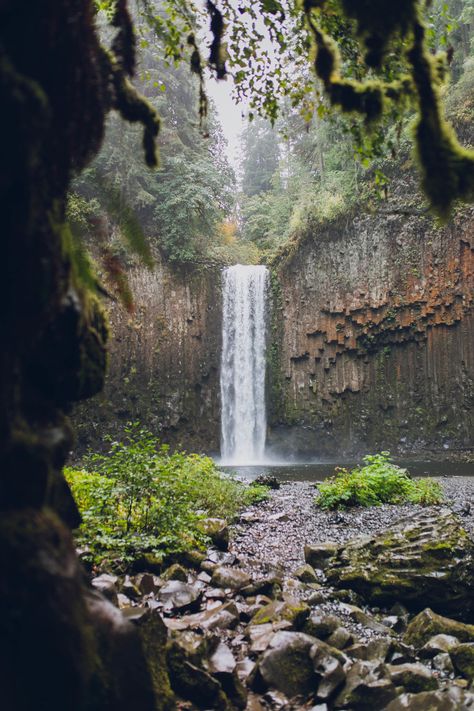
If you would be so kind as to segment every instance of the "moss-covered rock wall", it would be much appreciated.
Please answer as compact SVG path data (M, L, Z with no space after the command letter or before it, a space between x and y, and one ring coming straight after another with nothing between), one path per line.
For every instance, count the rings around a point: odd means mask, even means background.
M410 193L408 180L402 191L372 214L348 214L314 231L280 256L273 265L273 345L270 360L271 405L269 442L277 449L307 455L343 455L385 448L401 453L431 451L448 454L468 451L473 445L474 356L473 321L474 251L474 208L461 209L447 226L439 228L417 203L416 193Z
M104 390L95 398L79 407L75 414L79 455L87 448L100 446L105 433L118 434L127 421L139 420L164 441L176 446L205 451L218 450L220 425L219 370L221 343L221 286L220 267L211 265L191 265L176 269L159 262L153 271L139 266L130 271L129 278L135 301L135 312L129 315L119 304L109 304L110 330L109 370Z

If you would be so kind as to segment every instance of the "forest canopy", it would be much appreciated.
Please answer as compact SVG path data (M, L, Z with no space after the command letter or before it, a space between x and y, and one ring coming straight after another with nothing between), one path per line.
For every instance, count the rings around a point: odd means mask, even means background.
M362 118L362 131L372 135L387 115L401 116L406 111L417 111L413 134L424 189L433 209L445 218L457 199L471 200L474 193L474 152L460 145L452 128L445 118L441 94L455 50L446 38L455 23L470 26L473 10L471 0L447 2L411 0L395 3L384 0L307 0L300 2L273 0L234 3L230 0L207 1L205 9L180 0L167 0L158 7L150 0L138 0L137 10L161 45L163 58L170 63L186 60L200 79L200 117L204 126L207 113L203 74L209 69L220 79L231 76L237 97L248 102L250 118L255 112L275 122L285 100L308 120L316 112L322 116L330 107ZM111 0L97 0L97 7L109 14L113 25L125 4Z

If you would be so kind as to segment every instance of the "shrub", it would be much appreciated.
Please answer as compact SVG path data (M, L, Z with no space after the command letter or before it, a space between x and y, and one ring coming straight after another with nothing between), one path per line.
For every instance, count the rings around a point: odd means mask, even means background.
M231 519L240 508L261 499L267 491L262 487L249 487L219 472L211 458L199 455L179 452L170 454L168 446L158 444L152 434L135 423L125 429L125 442L113 442L107 455L93 454L86 459L84 470L65 469L65 473L84 521L76 533L77 543L88 551L86 557L95 563L119 559L127 564L143 551L155 554L175 552L206 545L207 540L199 528L199 521L206 517L222 517Z
M319 484L316 502L321 508L330 509L353 506L370 506L385 503L395 504L409 502L425 505L433 505L442 502L442 492L440 484L431 479L412 479L406 470L394 464L391 460L389 452L384 451L379 454L368 455L363 459L365 466L355 468L351 471L345 468L337 468L334 476Z

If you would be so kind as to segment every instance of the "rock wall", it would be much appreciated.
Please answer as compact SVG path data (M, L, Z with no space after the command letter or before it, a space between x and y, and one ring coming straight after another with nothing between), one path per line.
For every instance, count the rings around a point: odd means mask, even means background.
M138 420L166 442L198 451L218 450L220 425L219 382L219 365L221 345L221 284L219 266L196 265L176 270L159 263L153 272L142 268L135 268L128 274L135 301L135 313L128 315L120 305L114 304L109 313L111 333L109 368L105 389L101 394L79 408L75 414L79 455L87 448L100 446L104 433L119 434L127 421Z
M449 453L473 448L474 357L473 318L474 254L474 208L461 210L447 227L439 228L417 207L400 208L400 201L392 201L373 215L346 216L319 229L284 254L273 264L273 293L272 344L269 361L271 444L278 452L290 449L298 454L339 456L387 448L400 453L426 450Z

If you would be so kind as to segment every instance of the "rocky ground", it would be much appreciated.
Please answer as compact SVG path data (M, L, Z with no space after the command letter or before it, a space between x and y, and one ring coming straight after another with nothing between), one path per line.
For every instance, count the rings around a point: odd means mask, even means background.
M428 509L414 505L377 507L341 513L323 512L314 505L315 485L303 483L286 484L271 492L269 500L244 512L228 537L228 528L214 521L215 546L204 555L187 555L158 573L147 572L124 578L101 574L92 585L107 595L129 620L136 621L149 614L163 619L169 641L168 660L171 681L180 709L198 709L264 711L272 709L326 711L333 709L411 711L474 709L474 624L474 591L474 481L467 479L447 479L443 481L448 506Z

